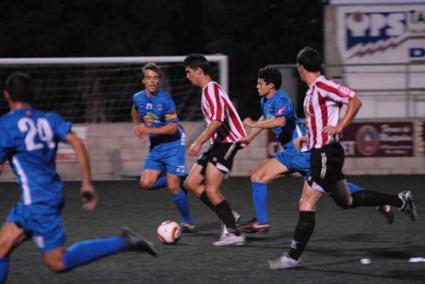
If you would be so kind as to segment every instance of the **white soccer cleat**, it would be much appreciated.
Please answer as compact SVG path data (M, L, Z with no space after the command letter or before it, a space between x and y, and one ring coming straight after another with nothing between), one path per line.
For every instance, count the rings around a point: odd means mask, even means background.
M268 261L269 267L271 269L288 269L292 268L297 267L300 261L301 260L296 260L290 257L286 254L283 254L282 256L276 259Z
M216 246L221 246L240 245L244 245L246 240L245 236L244 234L240 234L239 236L233 233L228 232L221 235L220 240L213 243Z

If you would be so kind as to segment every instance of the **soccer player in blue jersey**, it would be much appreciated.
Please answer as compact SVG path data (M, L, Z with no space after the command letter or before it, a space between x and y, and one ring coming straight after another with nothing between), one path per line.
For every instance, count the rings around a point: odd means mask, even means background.
M5 283L8 274L9 256L16 247L26 240L32 238L40 250L47 265L55 272L61 272L68 271L106 256L129 250L143 251L156 256L156 253L152 245L127 228L122 229L119 236L88 240L78 242L67 248L65 246L66 236L62 222L61 211L64 204L63 184L56 170L55 159L58 142L66 142L74 148L81 168L82 180L81 194L84 208L89 211L94 210L97 204L97 195L92 184L89 161L85 146L82 142L71 130L71 124L55 113L46 113L30 107L33 96L30 77L26 74L17 72L10 75L5 82L4 95L11 110L0 118L0 173L3 169L4 163L8 160L17 178L17 182L22 192L19 202L13 207L0 231L0 283Z
M159 66L154 63L147 63L142 70L142 82L145 89L133 95L132 117L135 135L144 140L149 136L150 146L150 151L144 162L144 167L140 179L140 186L144 189L155 189L167 186L178 209L182 217L181 227L183 232L190 232L194 230L194 226L191 217L187 200L187 196L181 185L181 179L187 175L185 160L185 134L183 128L179 123L174 102L170 95L166 92L159 89L161 74L161 70Z
M293 142L299 137L305 136L305 128L303 123L299 119L296 114L290 97L285 93L279 89L282 82L280 71L272 67L264 67L259 70L258 74L257 89L261 99L261 108L263 114L257 122L253 121L250 117L244 120L244 125L253 129L246 138L251 142L262 130L267 128L271 129L283 147L283 150L277 153L275 157L267 160L258 168L254 172L251 176L252 194L256 217L247 223L239 225L240 230L249 233L268 232L270 225L267 210L267 184L284 174L291 174L296 172L305 177L310 169L310 150L305 146L298 151ZM384 213L389 223L392 223L393 217L393 212L391 206L386 206L379 210ZM360 190L359 186L349 183L350 192L354 192Z

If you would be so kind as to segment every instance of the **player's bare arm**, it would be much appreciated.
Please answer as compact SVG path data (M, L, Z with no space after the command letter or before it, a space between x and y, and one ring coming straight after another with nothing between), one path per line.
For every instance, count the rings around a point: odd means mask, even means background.
M151 128L146 126L142 124L135 126L135 127L134 131L137 136L143 136L149 134L163 135L176 133L178 128L176 123L173 122L158 128Z
M323 131L326 133L331 134L331 135L341 133L352 121L356 115L362 104L360 100L355 96L356 97L351 98L348 104L347 109L343 117L335 127L331 126L329 126L325 127Z
M202 133L196 140L189 148L187 152L189 156L198 156L200 153L203 144L209 140L218 130L221 126L222 122L215 120L213 120L210 124L207 129L202 132Z
M252 123L250 127L255 128L263 128L261 129L268 128L272 128L281 127L285 126L286 122L286 120L284 116L283 116L272 119L266 120L260 120L256 122ZM244 123L245 125L245 121L244 119Z
M3 170L3 164L0 164L0 176L2 174Z
M246 126L252 128L250 132L247 137L245 137L240 141L245 141L249 143L264 129L262 128L254 128L250 125L252 125L256 122L252 120L252 119L248 117L249 118L244 119L243 123L245 127ZM258 120L258 121L262 121L264 120L264 116L261 116Z
M80 166L82 179L82 185L80 191L83 201L83 208L89 211L94 210L97 204L98 198L97 194L92 184L91 172L90 167L89 158L87 153L86 148L82 141L72 132L66 136L67 143L71 145L75 151Z

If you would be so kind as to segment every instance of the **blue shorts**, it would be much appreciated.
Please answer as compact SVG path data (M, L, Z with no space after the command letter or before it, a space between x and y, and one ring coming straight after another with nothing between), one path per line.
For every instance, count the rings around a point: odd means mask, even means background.
M41 205L31 205L27 206L19 203L11 209L7 218L7 223L13 223L25 231L26 235L33 238L34 241L40 250L44 253L51 251L64 245L66 241L66 235L63 224L60 207L53 207Z
M163 143L156 146L152 149L144 161L144 165L143 169L147 169L163 171L178 176L186 176L187 174L185 159L185 153L186 155L185 146L179 141L172 141L174 142Z
M310 169L310 151L300 152L296 150L288 150L279 152L275 155L275 159L277 159L277 160L288 168L289 173L292 173L297 172L304 176L306 176L308 173Z

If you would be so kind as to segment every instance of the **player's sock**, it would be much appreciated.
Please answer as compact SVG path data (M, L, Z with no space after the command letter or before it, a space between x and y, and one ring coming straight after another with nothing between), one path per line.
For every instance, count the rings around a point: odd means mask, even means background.
M224 200L215 206L217 214L223 222L227 228L228 231L237 235L241 235L239 231L236 227L236 223L232 210L230 206L226 200Z
M352 207L367 206L391 205L392 205L399 208L402 206L402 202L398 197L397 195L392 195L374 191L366 190L362 190L352 194L353 201L352 202Z
M311 211L299 211L299 217L298 222L296 227L294 235L288 255L293 259L298 260L305 248L307 244L309 239L313 232L315 224L315 212Z
M205 191L203 191L199 198L205 205L215 212L216 212L215 206L212 203L207 195Z
M119 252L126 251L128 248L127 242L123 238L117 237L111 237L109 238L97 239L81 241L74 244L65 250L62 258L64 265L64 270L67 271L72 269L89 263L99 259Z
M263 183L256 182L252 182L252 186L253 194L252 196L255 209L256 213L256 216L258 223L263 224L267 224L269 220L267 210L267 184Z
M192 224L191 215L190 217L190 212L187 200L187 196L184 192L183 190L178 190L180 191L176 194L172 196L172 198L176 205L178 209L182 216L182 219L183 223L190 224Z
M151 189L152 190L154 190L162 188L166 186L167 184L167 175L165 174L161 174L155 182Z
M9 266L9 257L5 256L0 258L0 282L1 284L6 282L8 274Z
M364 189L359 186L355 184L348 182L347 181L348 188L350 192L350 193L354 193L358 191L362 190Z

